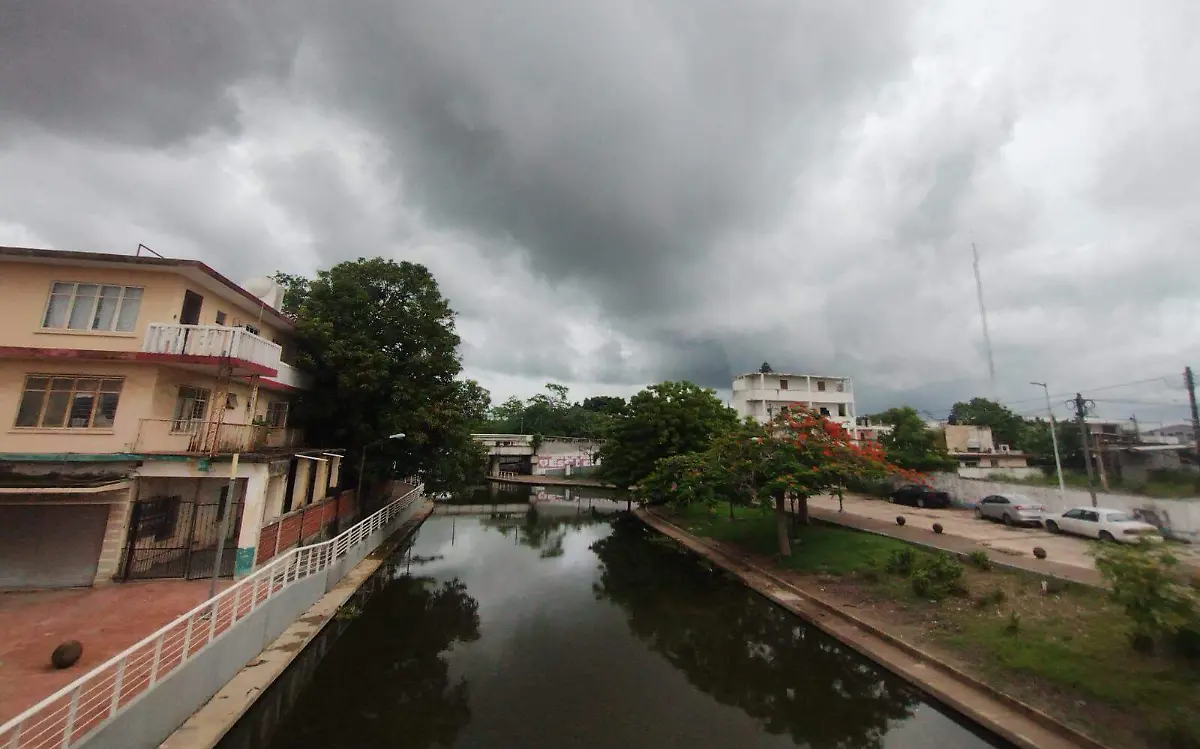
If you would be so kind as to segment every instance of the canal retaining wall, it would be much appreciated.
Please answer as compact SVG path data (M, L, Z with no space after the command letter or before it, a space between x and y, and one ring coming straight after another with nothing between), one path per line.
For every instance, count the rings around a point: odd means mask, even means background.
M89 749L129 749L158 746L180 749L214 745L221 736L206 744L205 730L184 730L239 673L261 653L275 646L299 621L316 634L320 629L303 621L305 613L332 591L370 554L404 525L422 504L419 490L414 489L412 501L399 513L346 549L344 554L326 565L322 574L312 574L290 582L261 606L242 617L205 648L170 672L168 676L140 695L80 745ZM200 729L213 728L213 723L201 721ZM346 593L346 599L356 589L355 585Z

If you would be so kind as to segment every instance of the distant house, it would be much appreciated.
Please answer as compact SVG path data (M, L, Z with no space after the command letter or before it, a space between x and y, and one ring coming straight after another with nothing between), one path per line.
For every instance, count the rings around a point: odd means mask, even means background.
M1163 426L1159 428L1145 429L1141 430L1142 436L1165 438L1173 438L1177 441L1171 444L1194 444L1195 440L1195 433L1192 425L1187 423L1181 423Z
M855 440L861 443L866 443L879 442L882 436L891 432L893 428L891 424L873 423L869 417L858 417L852 431Z
M803 406L849 429L853 429L856 417L853 390L850 378L791 373L767 372L755 372L735 376L732 385L733 396L732 405L742 419L748 416L761 423L766 423L788 407Z
M1018 478L1041 474L1040 469L1028 465L1028 456L1018 451L1013 451L1009 445L995 445L990 427L970 425L947 425L944 429L948 454L958 462L958 475L967 478L984 478L994 475L1001 475Z

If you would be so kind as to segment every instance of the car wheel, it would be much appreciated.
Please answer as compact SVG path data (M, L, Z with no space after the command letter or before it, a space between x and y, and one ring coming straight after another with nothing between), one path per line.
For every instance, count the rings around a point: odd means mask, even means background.
M975 517L978 519L983 519L984 517L982 510L977 507L976 507L974 511Z
M918 498L917 503L917 507L921 508L925 508L926 506L925 500L922 498Z
M1060 530L1057 524L1053 521L1046 521L1045 526L1048 531L1054 534L1060 533Z
M1101 530L1099 534L1099 540L1106 542L1114 542L1115 540L1114 536L1109 532L1105 530Z
M1012 527L1014 523L1011 515L1007 514L1003 514L1003 521L1004 525Z

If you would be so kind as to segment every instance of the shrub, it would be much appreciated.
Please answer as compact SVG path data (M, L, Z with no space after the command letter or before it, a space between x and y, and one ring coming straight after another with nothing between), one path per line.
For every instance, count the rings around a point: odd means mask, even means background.
M901 526L905 525L906 521L905 517L901 515L896 517L895 521L897 525Z
M978 568L986 571L992 569L993 563L986 551L981 549L970 552L967 558L969 563Z
M962 580L964 569L962 565L943 552L932 555L926 555L920 559L911 574L911 584L913 592L919 596L933 600L939 600L949 595L965 595L967 590Z
M1015 635L1019 633L1020 629L1021 615L1015 611L1011 611L1009 617L1008 621L1005 627L1005 632L1010 635Z
M919 560L919 553L914 549L908 546L895 550L890 554L885 567L887 572L907 576L917 567Z
M1047 558L1047 553L1045 549L1041 547L1036 547L1032 550L1034 555L1038 560L1043 560Z
M1121 607L1132 622L1131 644L1140 651L1150 650L1155 642L1177 637L1183 630L1196 628L1198 620L1197 593L1192 586L1179 580L1175 572L1178 561L1167 549L1141 545L1133 547L1117 544L1098 545L1095 551L1097 568L1110 584L1109 597Z
M987 592L976 598L975 603L978 608L986 608L990 606L998 606L1003 604L1007 598L1007 593L1002 589L996 588Z
M940 523L935 523L932 525L932 529L935 534L942 534L944 529Z

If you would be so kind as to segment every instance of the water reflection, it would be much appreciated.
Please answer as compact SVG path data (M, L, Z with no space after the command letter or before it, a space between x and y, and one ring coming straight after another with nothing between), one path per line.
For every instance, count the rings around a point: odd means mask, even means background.
M631 519L617 520L612 534L592 545L603 566L601 581L594 587L598 597L615 602L627 611L632 632L684 673L690 683L723 704L735 706L754 717L769 734L788 734L795 743L818 748L879 747L890 723L910 717L920 698L909 686L875 668L858 656L808 627L801 626L794 616L760 597L741 590L713 591L736 583L717 579L721 575L698 564L693 558Z
M478 604L458 578L439 583L430 578L401 576L375 597L348 634L337 643L338 655L322 663L315 688L307 689L293 710L296 715L321 715L321 720L289 720L276 735L271 745L280 749L297 746L354 747L386 746L407 749L452 745L459 731L471 720L468 683L462 676L453 679L443 653L454 644L473 642L481 636ZM371 679L368 689L342 687L361 684L364 672L384 677Z
M426 522L410 552L393 558L385 584L330 649L270 745L273 749L386 748L522 749L526 747L610 749L779 748L807 745L817 749L983 748L989 744L926 705L909 688L717 572L707 569L633 520L523 512L506 517L436 517Z

